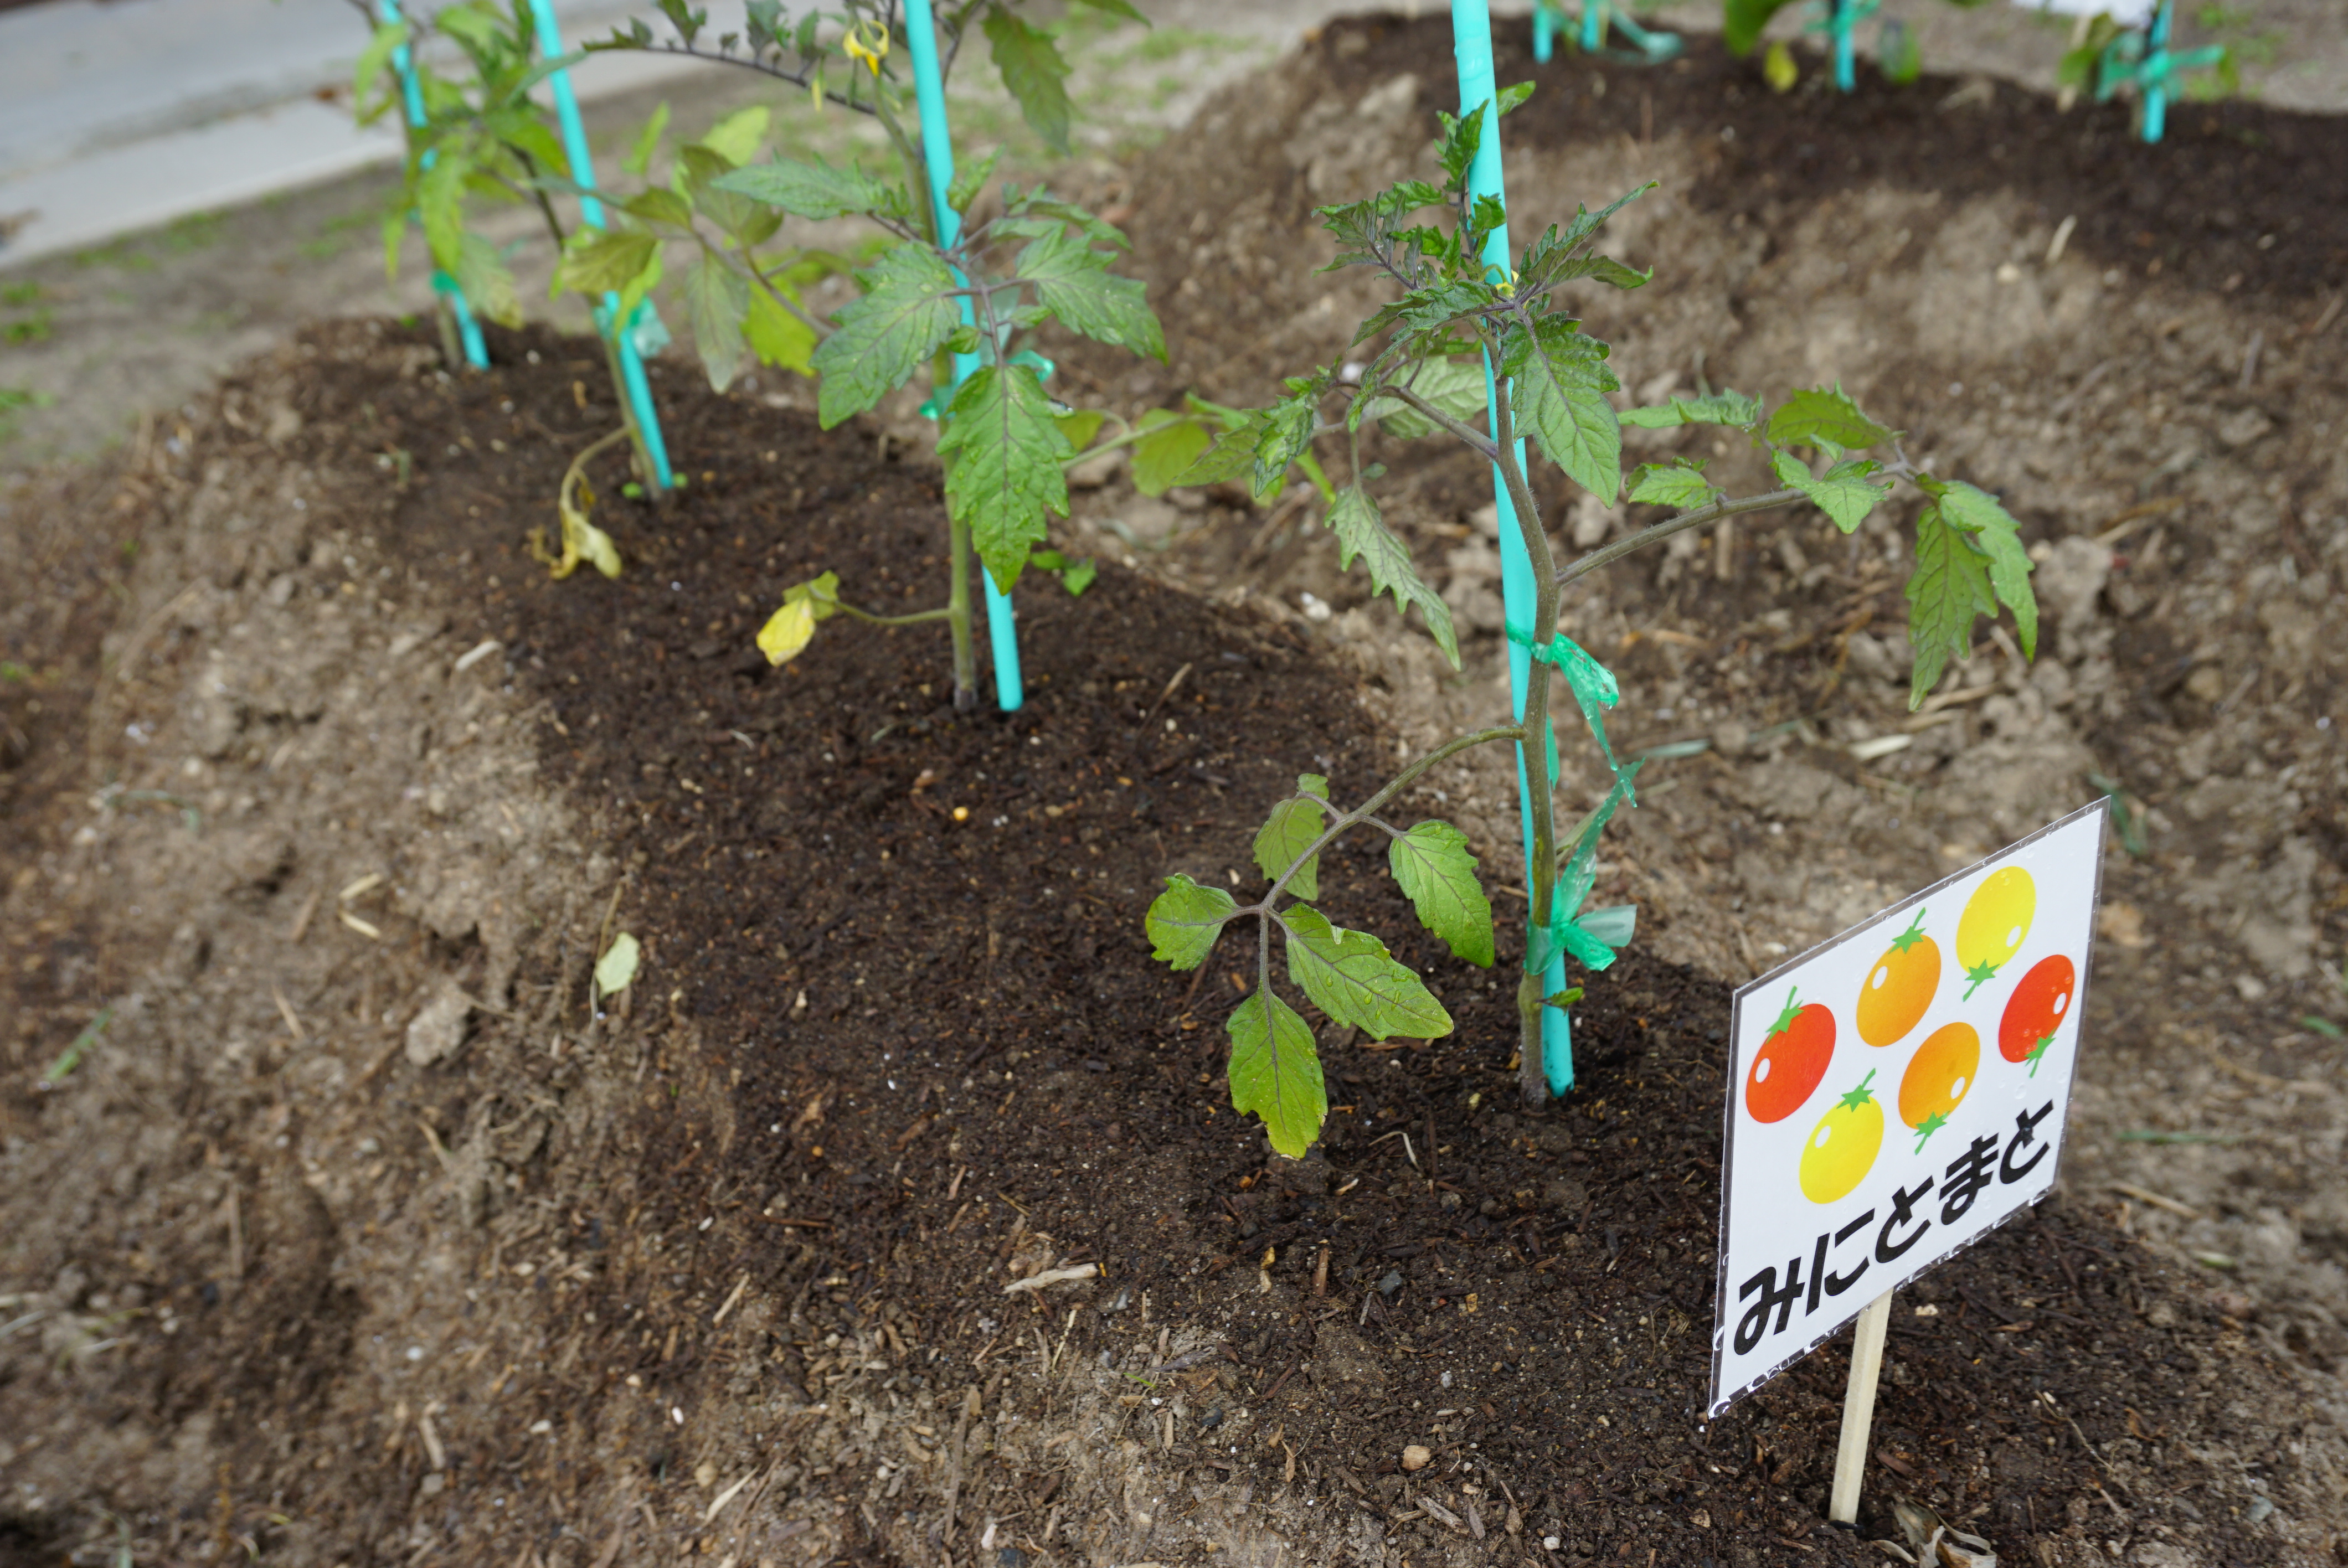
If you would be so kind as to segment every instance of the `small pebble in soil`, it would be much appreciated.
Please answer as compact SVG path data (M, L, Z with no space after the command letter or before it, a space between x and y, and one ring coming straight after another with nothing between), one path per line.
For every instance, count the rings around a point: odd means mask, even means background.
M1404 1279L1399 1271L1391 1270L1378 1282L1377 1288L1380 1294L1390 1298L1403 1286Z
M1006 1546L1002 1549L998 1554L999 1568L1024 1568L1026 1561L1025 1555L1022 1550L1014 1546Z
M1415 1471L1424 1468L1432 1460L1432 1451L1426 1446L1414 1444L1405 1447L1401 1455L1401 1465L1405 1471Z

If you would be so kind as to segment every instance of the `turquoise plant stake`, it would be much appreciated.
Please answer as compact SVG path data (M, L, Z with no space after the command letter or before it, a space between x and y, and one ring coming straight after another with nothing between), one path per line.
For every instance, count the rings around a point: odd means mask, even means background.
M2134 85L2142 97L2141 139L2153 144L2164 139L2167 108L2174 79L2184 72L2214 68L2225 80L2231 59L2224 46L2210 46L2177 55L2168 49L2173 20L2173 0L2160 0L2144 30L2124 29L2105 45L2096 62L2095 98L2106 102L2124 86Z
M478 323L455 279L436 267L432 278L433 290L446 302L455 320L465 359L471 367L484 370L489 363ZM410 131L423 128L427 123L424 100L410 46L403 42L393 52L393 64L400 81L405 118ZM399 0L379 0L378 17L386 26L402 22ZM424 166L429 169L437 155L429 148L423 154Z
M1498 107L1488 0L1453 0L1452 9L1462 114L1482 108L1486 127L1467 176L1470 201L1487 198L1505 208ZM1532 567L1506 484L1495 467L1494 490L1502 566L1504 613L1510 630L1509 654L1512 701L1516 722L1524 723L1527 688L1536 636L1545 640L1549 628L1529 628L1536 595ZM1542 1066L1552 1093L1561 1093L1573 1083L1570 1019L1562 1007L1542 1010ZM1540 948L1551 948L1541 974L1543 995L1554 996L1565 990L1564 951L1529 935L1529 966ZM1518 744L1520 815L1529 867L1535 855L1534 828L1523 757L1523 743ZM1508 231L1504 221L1491 231L1481 254L1505 279L1511 261ZM1487 406L1497 435L1498 402L1491 391L1493 366L1486 355ZM1529 912L1529 931L1547 935L1537 910ZM1556 751L1552 733L1539 738L1550 755ZM1523 442L1519 440L1518 463L1523 465ZM1529 871L1528 888L1537 886Z
M626 323L619 322L620 295L608 290L593 313L598 333L610 343L619 364L629 406L630 420L648 476L659 492L671 490L673 478L661 426L644 366L639 336L640 330L659 331L649 302L641 302ZM600 231L609 227L602 203L596 196L592 157L567 68L551 72L551 82L572 183L580 190L582 220ZM542 58L559 58L561 47L551 0L530 0L536 37Z
M904 22L912 66L925 165L937 241L941 249L951 249L960 236L961 220L948 199L955 172L930 0L907 0ZM1014 605L1009 596L998 587L991 572L982 568L980 572L986 605L999 706L1003 712L1017 712L1025 702ZM980 364L977 354L954 354L952 358L953 384L956 388ZM975 323L972 303L966 294L958 302L964 324ZM938 401L941 420L950 395ZM967 281L956 273L957 285L966 285Z
M1595 54L1604 47L1610 29L1620 33L1638 58L1653 63L1674 57L1684 46L1677 34L1645 28L1613 0L1583 0L1578 21L1556 0L1537 0L1533 15L1533 50L1536 62L1547 63L1552 56L1556 34L1566 22L1574 21L1579 49L1585 54Z

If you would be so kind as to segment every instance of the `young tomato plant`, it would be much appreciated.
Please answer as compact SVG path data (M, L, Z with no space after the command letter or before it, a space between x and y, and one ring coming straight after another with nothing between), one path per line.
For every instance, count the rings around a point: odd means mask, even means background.
M580 194L562 144L530 96L531 89L566 61L541 59L537 25L528 0L512 0L503 11L489 0L459 0L435 12L427 26L454 44L468 70L457 77L431 71L417 49L426 25L401 19L378 26L355 72L355 112L362 124L405 107L408 145L401 185L383 220L386 272L396 277L402 242L411 220L420 229L436 272L445 357L461 364L452 336L450 292L486 319L517 328L522 318L514 277L499 247L467 225L467 207L471 198L530 203L541 216L558 251L570 239L551 199L557 193ZM622 366L617 331L634 333L638 350L654 354L666 339L655 315L639 315L632 299L616 329L600 334L623 428L577 456L559 489L561 551L551 552L534 531L532 551L561 578L585 560L610 577L621 570L617 548L587 519L592 498L582 476L586 460L621 437L632 443L639 478L648 483L655 469ZM402 106L411 81L416 101Z
M1317 1135L1327 1105L1313 1030L1274 981L1275 936L1292 984L1328 1020L1379 1038L1445 1035L1453 1020L1422 979L1371 934L1337 927L1317 907L1322 852L1365 824L1387 835L1389 869L1423 923L1459 958L1488 968L1496 955L1492 914L1464 834L1439 819L1401 827L1378 815L1432 766L1479 744L1520 742L1530 817L1530 915L1518 992L1521 1094L1531 1106L1546 1102L1540 1012L1579 993L1544 996L1540 976L1561 952L1592 971L1611 965L1630 925L1622 911L1584 911L1600 835L1616 810L1633 804L1637 766L1613 755L1601 717L1619 699L1612 674L1555 628L1561 585L1683 531L1763 509L1810 503L1849 534L1903 481L1921 495L1910 580L1913 704L1968 651L1975 618L2008 608L2025 650L2034 651L2036 613L2015 522L1990 494L1916 470L1900 455L1897 437L1837 388L1796 391L1773 411L1735 391L1616 413L1608 345L1584 333L1557 297L1570 283L1639 288L1649 277L1594 250L1604 220L1640 192L1545 231L1503 272L1478 259L1504 217L1497 201L1468 198L1464 179L1488 122L1530 90L1518 87L1458 120L1444 116L1443 185L1406 180L1368 200L1317 210L1339 246L1334 267L1366 266L1387 279L1397 295L1361 324L1354 344L1383 343L1367 362L1323 366L1286 382L1286 395L1218 438L1181 477L1198 484L1249 476L1260 495L1314 452L1344 453L1345 478L1328 514L1343 568L1363 560L1374 591L1414 607L1455 667L1459 656L1448 613L1384 521L1369 487L1382 471L1360 456L1365 425L1399 438L1447 436L1495 464L1512 503L1539 592L1530 625L1508 629L1532 654L1523 722L1458 736L1409 764L1357 806L1340 806L1323 777L1308 774L1272 809L1253 846L1267 887L1246 906L1221 888L1174 874L1146 916L1157 958L1181 970L1204 962L1226 925L1252 919L1255 986L1228 1019L1233 1105L1261 1117L1276 1151L1300 1156ZM1520 438L1592 495L1669 508L1663 519L1561 567L1555 560L1520 453ZM1739 432L1766 455L1780 487L1730 498L1685 457L1622 473L1620 425L1655 428L1702 424ZM1560 675L1613 782L1599 806L1562 834L1555 818L1556 752L1549 720Z
M563 262L563 286L644 293L658 282L672 247L689 256L685 285L695 341L714 384L724 387L749 355L817 377L819 420L827 430L870 408L926 371L933 376L949 517L951 574L944 605L903 615L876 615L846 600L834 572L792 587L759 634L758 645L778 665L805 651L820 621L839 614L885 626L943 620L951 634L956 705L968 710L978 701L971 590L972 555L1004 593L1031 564L1057 574L1071 592L1089 582L1091 569L1044 548L1051 517L1067 515L1066 474L1109 416L1066 409L1044 390L1050 365L1022 344L1046 320L1100 342L1164 359L1164 337L1139 283L1108 270L1126 241L1114 227L1044 190L1003 184L996 214L940 243L910 87L895 67L906 56L894 3L854 0L844 14L806 15L795 27L776 4L752 5L747 40L728 34L713 52L701 46L702 14L664 6L680 39L667 49L755 68L874 118L887 135L897 166L886 173L793 159L749 161L765 128L737 136L741 116L678 151L673 179L619 203L627 226L575 239ZM941 33L957 49L965 28L982 29L1033 124L1063 145L1066 128L1066 70L1047 38L997 0L942 8ZM861 266L828 252L768 248L787 219L863 218L879 232ZM850 269L861 293L828 320L808 309L800 289L825 271ZM992 178L993 156L965 169L945 192L945 205L961 213ZM599 47L655 47L642 25ZM1121 0L1086 0L1097 8L1130 15ZM660 131L656 121L638 145L646 158ZM1148 433L1129 428L1111 443L1140 440Z

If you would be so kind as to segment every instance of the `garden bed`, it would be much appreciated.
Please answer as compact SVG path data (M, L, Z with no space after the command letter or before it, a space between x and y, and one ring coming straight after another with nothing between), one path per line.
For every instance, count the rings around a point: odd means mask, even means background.
M1222 503L1179 515L1159 556L1222 606L1119 567L1074 600L1046 582L1021 589L1030 703L1019 715L956 717L942 635L838 625L772 671L747 645L780 589L814 569L873 600L933 593L936 475L874 424L821 434L752 395L717 399L681 369L656 384L694 483L661 513L597 513L633 563L620 580L551 582L521 553L572 453L608 426L592 354L551 336L493 340L503 369L451 382L417 334L366 323L321 328L201 409L160 419L118 468L13 497L5 525L37 586L0 606L31 680L0 688L12 733L1 970L13 997L0 1347L0 1562L110 1547L126 1530L139 1558L604 1563L698 1549L716 1560L1889 1562L1863 1538L1892 1533L1885 1500L1903 1489L1991 1537L2011 1562L2314 1562L2339 1523L2329 1352L2230 1277L2185 1278L2079 1182L1900 1299L1859 1541L1818 1523L1841 1386L1833 1347L1715 1424L1702 1420L1727 990L1739 947L1840 918L2075 790L2090 743L2149 794L2158 724L2260 744L2160 679L2178 565L2137 615L2056 610L2091 698L2095 621L2118 713L2041 697L2089 736L2025 727L2028 685L1865 781L1833 743L1890 701L1865 670L1844 678L1861 607L1896 625L1896 578L1797 571L1765 531L1725 587L1687 559L1572 610L1625 640L1629 729L1706 712L1715 763L1652 800L1601 888L1639 897L1649 924L1578 1015L1576 1094L1544 1117L1513 1106L1508 989L1403 935L1397 955L1428 971L1459 1030L1391 1051L1329 1040L1334 1115L1322 1153L1268 1162L1260 1131L1230 1111L1220 1020L1239 998L1228 968L1172 976L1148 960L1139 910L1166 871L1249 875L1246 846L1267 803L1307 767L1344 796L1374 784L1406 732L1444 722L1490 684L1444 688L1334 579L1314 535ZM1138 170L1134 223L1186 385L1259 396L1304 357L1325 283L1257 266L1301 231L1302 208L1383 158L1412 156L1315 105L1353 106L1447 53L1438 28L1335 28L1277 87L1225 98L1213 179L1176 204L1179 149ZM2272 319L2283 542L2322 515L2313 425L2339 397L2312 348L2284 344L2323 304L2288 276L2236 292ZM2027 378L1970 403L1929 344L1850 354L1892 421L1974 464L1996 457ZM1673 334L1725 345L1714 302L1784 287L1735 235L1682 265L1705 282L1612 331L1642 382L1677 369ZM2258 1147L2267 1191L2322 1183L2291 1151L2321 1139L2326 1080L2278 1045L2246 1053L2283 1102ZM1402 467L1424 554L1476 587L1473 465ZM2200 375L2243 317L2214 304L2097 381ZM2175 1071L2126 1025L2147 1001L2093 990L2085 1072ZM2151 932L2112 957L2122 979L2217 937L2116 870ZM1415 928L1365 853L1328 868L1341 910L1399 936ZM635 932L647 954L605 1018L587 1006L586 965L610 930ZM1718 144L1716 85L1656 108L1667 156ZM1488 876L1508 881L1512 834L1488 770L1430 782L1481 802ZM1074 530L1109 545L1159 514L1111 484ZM2106 518L2114 480L2034 499L2047 537L2081 532L2063 507ZM1801 375L1797 340L1747 342L1715 376ZM1738 120L1746 143L1824 108L1755 97ZM2169 560L2225 520L2206 495L2174 509ZM1511 119L1545 173L1613 174ZM1097 1263L1097 1281L1005 1296L1003 1286L1059 1264ZM2321 661L2252 703L2262 713L2331 690ZM40 1078L108 1001L108 1027L54 1088ZM2317 752L2301 762L2311 815L2338 809ZM1989 273L2016 241L1982 229L1967 255ZM1932 281L1903 251L1883 291ZM2270 978L2275 1016L2316 1004Z

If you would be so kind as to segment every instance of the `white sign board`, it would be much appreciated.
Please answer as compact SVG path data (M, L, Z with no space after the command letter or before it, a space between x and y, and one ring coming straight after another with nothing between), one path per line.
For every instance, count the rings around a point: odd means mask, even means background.
M2106 806L2082 809L1750 983L1735 994L1729 1070L1711 1412L1715 1415L1850 1321L1869 1304L1980 1236L2053 1187L2072 1084L2098 890Z

